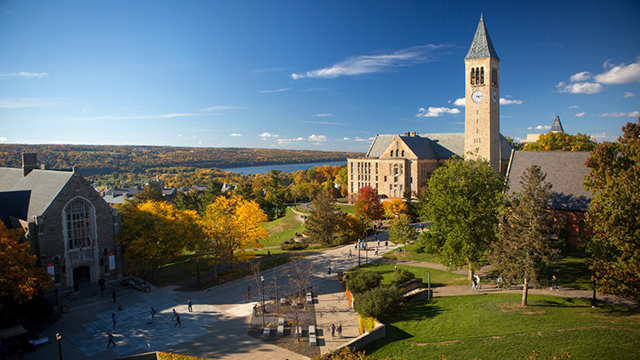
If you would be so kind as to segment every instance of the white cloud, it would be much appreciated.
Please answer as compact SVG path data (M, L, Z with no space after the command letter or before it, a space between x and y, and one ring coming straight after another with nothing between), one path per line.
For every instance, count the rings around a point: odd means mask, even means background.
M332 117L332 114L330 113L321 113L313 115L315 117Z
M556 87L559 88L559 91L564 93L583 94L593 94L598 93L604 90L604 88L601 84L588 82L579 83L565 84L564 82L560 82Z
M279 136L280 135L273 134L266 132L263 133L258 135L260 137L264 140L266 140L268 138L278 138Z
M602 133L596 133L590 134L591 138L595 141L600 143L603 142L616 142L617 140L617 136L612 135L608 135L604 132Z
M442 45L422 45L408 48L396 51L389 54L356 56L348 58L330 67L324 68L303 73L295 73L291 74L291 78L295 80L306 78L335 78L343 76L355 76L372 73L384 72L399 67L431 61L435 61L436 56L435 51L442 48L447 47Z
M77 121L109 121L132 120L137 120L160 119L168 119L180 117L198 116L198 114L190 113L168 113L166 114L137 115L112 116L110 115L100 116L79 118L71 119Z
M44 72L40 73L36 73L30 72L20 71L22 72L12 73L8 73L0 74L0 77L15 77L34 78L40 78L48 76L49 74Z
M228 136L235 137L240 137L243 136L239 133L232 133Z
M589 72L583 71L585 72L581 72L577 73L570 77L570 81L573 82L580 82L588 80L592 77L591 73Z
M226 105L217 105L219 106L214 106L205 108L200 110L202 112L219 111L228 110L239 109L239 107Z
M419 117L438 117L443 115L444 114L459 114L460 112L461 111L455 108L437 107L429 107L426 111L424 108L420 108L418 113L414 116Z
M336 122L320 121L299 121L302 123L318 124L327 125L346 125L341 123Z
M465 98L457 98L453 103L453 105L463 107L465 106Z
M576 109L580 107L576 105L571 105L573 106L569 106L569 109Z
M263 90L257 91L260 93L273 93L282 92L290 90L290 88L281 88L279 89L267 90Z
M640 57L638 57L635 62L627 65L623 64L617 65L609 68L609 70L601 74L594 76L595 81L605 84L624 84L629 83L640 82ZM605 62L605 69L609 66L608 62Z
M551 129L551 126L547 125L537 125L539 126L532 127L528 127L528 130L546 130Z
M357 136L354 140L354 141L359 142L369 142L374 140L374 137L371 137L366 139L358 137Z
M523 104L522 100L512 100L504 98L500 98L500 104L503 105Z
M303 137L297 137L299 138L285 139L277 139L277 143L281 145L285 145L290 144L295 142L299 142L305 140Z
M342 140L347 141L351 139L347 137L346 138L345 136Z
M631 92L627 92L629 91L625 92L623 97L626 98L632 98L636 96L636 94Z
M0 137L0 142L5 142L9 139L7 137Z
M640 115L640 111L635 111L631 112L621 112L607 113L599 114L600 117L639 117Z
M324 135L319 135L313 134L308 137L308 141L323 142L327 140L327 137Z
M582 117L587 113L585 112L578 112L580 113L576 113L575 116L578 117Z

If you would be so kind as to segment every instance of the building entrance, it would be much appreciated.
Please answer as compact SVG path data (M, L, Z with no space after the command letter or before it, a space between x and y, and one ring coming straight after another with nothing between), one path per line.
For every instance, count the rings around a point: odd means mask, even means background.
M82 283L86 283L91 281L91 275L89 266L80 266L74 269L73 268L73 273L74 285L77 285Z

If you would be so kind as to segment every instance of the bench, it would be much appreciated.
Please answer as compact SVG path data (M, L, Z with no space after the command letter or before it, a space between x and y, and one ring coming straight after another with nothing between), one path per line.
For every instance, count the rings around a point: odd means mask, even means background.
M280 300L280 304L283 305L285 305L287 303L287 299L285 298L281 298Z
M284 334L284 326L282 325L278 325L277 330L277 334L281 336Z
M48 337L43 337L38 339L32 340L28 340L29 344L35 347L41 345L47 344L49 341Z
M284 325L284 319L285 318L281 317L279 318L278 319L278 324L280 325Z
M309 328L309 336L313 335L315 338L316 332L316 330L315 325L310 325Z
M317 346L317 340L315 335L310 335L309 340L310 346Z
M269 337L270 335L270 329L269 327L265 327L263 331L263 335Z

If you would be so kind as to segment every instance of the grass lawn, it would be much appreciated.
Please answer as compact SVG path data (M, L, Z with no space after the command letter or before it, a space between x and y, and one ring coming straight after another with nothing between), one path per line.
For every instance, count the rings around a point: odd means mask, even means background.
M422 278L425 285L427 284L428 275L427 272L431 272L431 286L436 287L454 285L467 285L469 282L464 275L449 272L440 270L427 268L401 265L397 265L399 269L407 270L416 275L416 278ZM395 281L395 273L394 264L387 264L369 263L371 264L364 265L360 268L381 273L383 276L382 284L391 284L394 279Z
M264 247L276 246L280 246L283 241L293 238L296 232L299 233L304 233L304 224L298 220L295 213L289 208L287 208L285 216L281 218L264 224L264 227L267 229L269 238L266 242L262 243ZM275 249L271 249L272 254ZM261 251L265 253L267 250Z
M569 287L586 290L592 290L591 274L585 262L586 258L581 256L577 256L567 256L563 258L550 270L551 274L555 274L559 281L559 285Z
M355 215L355 207L354 205L344 204L337 204L336 206L340 211L354 215Z
M384 257L389 259L406 260L426 262L439 263L437 256L438 255L434 255L425 253L417 253L417 246L414 242L413 244L407 244L407 251L399 252L388 252L382 255Z
M529 296L529 307L523 309L519 307L521 296L516 294L478 295L445 297L409 304L404 307L398 318L386 325L386 339L379 340L365 348L367 354L376 357L392 356L401 359L440 359L442 354L448 359L528 359L534 349L540 352L540 360L560 355L564 349L573 359L640 359L640 310L621 307L600 307L594 310L583 300L544 296Z

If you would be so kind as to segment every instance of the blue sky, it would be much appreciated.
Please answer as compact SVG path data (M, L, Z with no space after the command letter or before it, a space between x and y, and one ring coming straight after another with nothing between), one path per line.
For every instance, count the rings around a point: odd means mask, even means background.
M481 12L501 62L501 133L518 139L526 138L527 133L544 133L558 114L567 133L588 133L598 140L616 140L622 126L640 115L640 1L322 1L32 1L0 0L0 143L118 144L211 147L246 147L365 151L376 134L464 132L464 107L456 100L464 97L464 59L473 38Z

